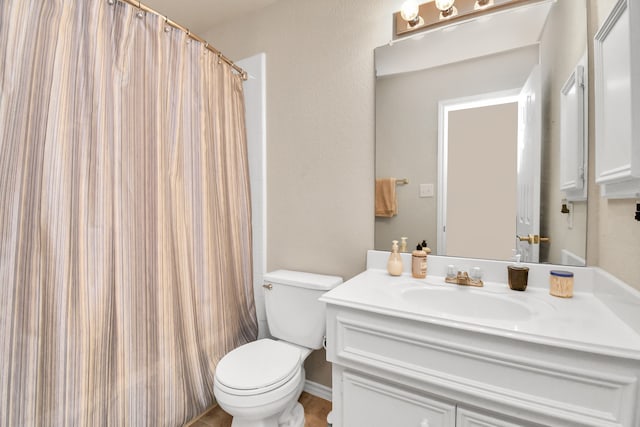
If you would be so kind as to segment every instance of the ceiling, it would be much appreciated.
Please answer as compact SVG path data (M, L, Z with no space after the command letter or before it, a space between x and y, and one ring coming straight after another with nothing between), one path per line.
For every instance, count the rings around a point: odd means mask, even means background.
M153 9L196 34L200 35L222 22L235 18L253 10L262 8L273 3L278 0L166 0L142 0L141 3Z

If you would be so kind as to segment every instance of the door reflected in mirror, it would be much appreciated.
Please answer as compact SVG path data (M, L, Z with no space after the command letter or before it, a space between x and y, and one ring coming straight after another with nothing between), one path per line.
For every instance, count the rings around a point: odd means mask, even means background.
M533 1L535 2L482 20L467 22L399 41L376 49L376 177L409 178L409 184L396 188L398 214L390 218L375 218L375 249L389 250L392 240L409 237L409 248L425 238L435 254L509 260L515 248L530 262L583 265L586 251L586 200L572 201L570 214L561 212L567 201L560 182L560 115L562 87L586 53L586 0ZM498 118L496 110L481 119L466 116L463 108L454 109L455 128L443 125L443 106L481 98L498 93L516 96L516 139L513 135L514 122ZM454 158L452 148L442 143L453 135L460 138ZM536 90L526 89L534 69L540 79ZM497 147L497 140L510 132L511 147ZM540 124L525 127L522 120L535 120L535 113ZM524 138L537 139L538 146L523 145ZM432 187L437 189L432 196L420 189ZM471 126L472 120L480 120L481 128ZM513 174L501 175L499 165ZM522 172L531 175L524 181Z
M464 100L452 100L441 103L441 116L439 146L439 165L438 218L442 219L438 227L437 246L439 254L478 258L503 259L511 255L516 233L516 195L517 169L513 160L516 156L518 132L518 105L516 96L496 98L489 94L486 98L471 102Z

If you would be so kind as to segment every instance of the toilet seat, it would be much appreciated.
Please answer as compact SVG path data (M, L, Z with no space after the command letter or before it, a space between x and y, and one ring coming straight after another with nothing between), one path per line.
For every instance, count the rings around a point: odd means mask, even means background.
M263 339L240 346L223 357L218 364L215 375L215 380L219 388L229 394L238 395L253 395L265 393L281 387L299 373L301 368L301 352L299 348L284 342L276 341L269 339Z

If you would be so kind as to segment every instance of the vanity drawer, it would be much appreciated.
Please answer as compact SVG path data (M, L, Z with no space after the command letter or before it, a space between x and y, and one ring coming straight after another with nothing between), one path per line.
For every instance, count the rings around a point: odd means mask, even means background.
M332 347L328 353L329 360L342 366L413 387L418 389L422 387L430 393L481 407L488 403L493 411L545 424L545 420L563 420L563 425L612 426L633 426L633 410L637 397L636 377L631 372L606 370L612 361L593 360L577 363L575 355L568 351L547 346L427 323L382 316L373 316L354 310L339 310L329 323L328 337Z
M521 422L516 423L509 421L485 414L480 413L463 408L458 407L456 413L456 427L524 427Z
M343 378L343 400L350 403L343 408L343 426L387 427L392 426L415 427L456 427L456 409L455 405L431 399L421 395L381 382L350 373L344 373Z

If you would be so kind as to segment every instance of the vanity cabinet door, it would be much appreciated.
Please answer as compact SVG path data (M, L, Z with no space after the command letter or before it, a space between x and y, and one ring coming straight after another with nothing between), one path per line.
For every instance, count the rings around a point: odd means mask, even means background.
M439 401L393 386L346 372L343 376L343 420L342 425L346 427L360 426L375 427L387 427L391 426L406 427L455 427L455 405Z
M601 196L609 198L640 198L640 122L637 118L640 111L640 50L636 44L640 37L640 2L633 0L618 0L607 18L595 36L594 41L595 96L596 126L596 181L601 187Z
M483 414L463 408L459 407L457 409L457 418L456 427L522 427L528 425L521 422L516 423L485 414Z

